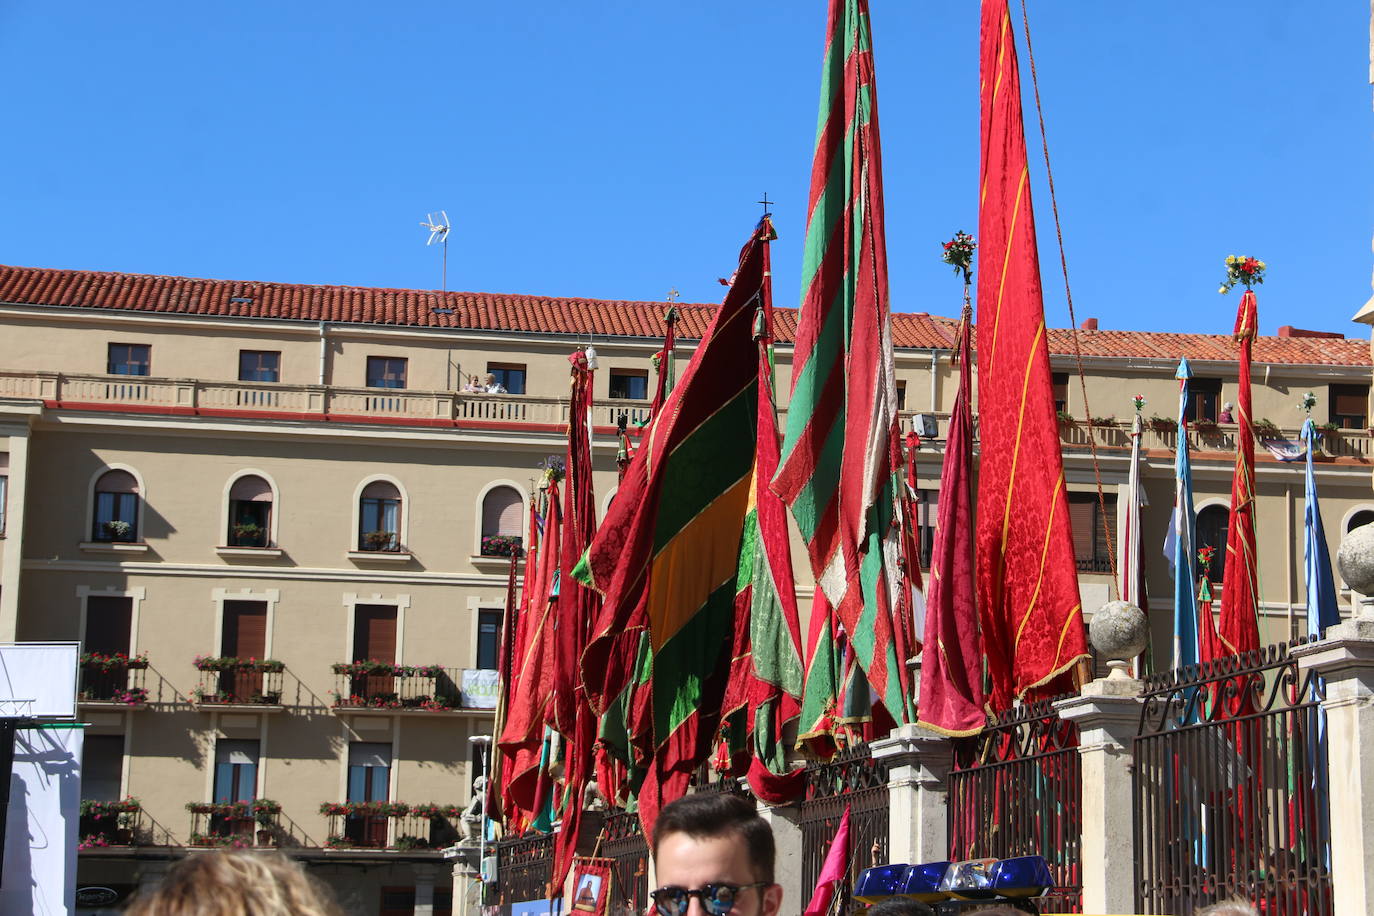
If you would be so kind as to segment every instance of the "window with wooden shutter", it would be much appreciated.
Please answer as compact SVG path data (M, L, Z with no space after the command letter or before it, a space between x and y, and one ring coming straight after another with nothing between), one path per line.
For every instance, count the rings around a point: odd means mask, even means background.
M267 602L251 601L226 601L224 605L221 654L227 656L262 659L266 656Z
M1368 413L1369 385L1330 385L1330 421L1343 429L1368 429Z
M1089 572L1110 572L1109 532L1116 525L1116 495L1105 494L1106 513L1103 512L1102 502L1096 493L1069 492L1069 512L1076 563L1079 570Z
M83 742L80 789L82 798L97 801L116 801L121 798L122 770L125 743L123 735L86 735Z
M366 605L360 604L355 606L354 661L370 660L391 663L395 662L397 641L397 608L392 605Z

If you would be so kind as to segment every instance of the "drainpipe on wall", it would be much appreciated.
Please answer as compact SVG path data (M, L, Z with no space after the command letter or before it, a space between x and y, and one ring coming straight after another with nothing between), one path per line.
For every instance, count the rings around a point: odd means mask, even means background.
M319 324L320 344L319 370L318 373L318 383L322 388L326 383L327 343L326 335L327 325L322 320Z
M932 414L938 412L938 350L932 348L930 352L930 373L931 377L930 388L930 410Z

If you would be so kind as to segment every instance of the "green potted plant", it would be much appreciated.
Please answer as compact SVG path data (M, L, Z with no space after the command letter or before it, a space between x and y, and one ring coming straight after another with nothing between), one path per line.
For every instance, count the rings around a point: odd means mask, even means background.
M127 542L132 540L133 532L133 526L127 521L116 519L103 522L101 528L103 539L112 541Z
M367 531L362 535L361 542L363 549L369 551L394 551L399 549L395 533L390 531L382 530Z
M252 520L236 523L231 528L234 542L233 546L244 547L266 547L266 529Z

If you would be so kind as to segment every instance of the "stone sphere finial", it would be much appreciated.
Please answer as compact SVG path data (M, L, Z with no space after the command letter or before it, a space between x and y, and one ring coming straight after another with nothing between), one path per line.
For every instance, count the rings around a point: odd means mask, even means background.
M1149 639L1149 625L1144 613L1137 607L1125 601L1117 600L1107 603L1094 614L1089 624L1089 634L1091 642L1098 652L1109 660L1110 678L1118 679L1127 677L1128 663L1146 649Z
M1337 565L1344 580L1351 589L1363 595L1374 595L1374 524L1357 527L1346 534L1340 545L1337 557Z

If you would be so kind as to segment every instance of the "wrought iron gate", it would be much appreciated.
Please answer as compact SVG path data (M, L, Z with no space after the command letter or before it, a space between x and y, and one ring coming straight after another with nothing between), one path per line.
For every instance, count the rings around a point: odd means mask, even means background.
M858 872L874 864L887 862L889 826L888 768L886 761L874 760L867 744L846 749L828 763L811 763L806 770L806 787L799 817L802 845L802 894L808 895L815 884L846 807L850 808L851 871L841 893L841 912L848 912L850 890ZM799 904L804 908L806 899Z
M1267 915L1328 914L1332 911L1327 749L1322 709L1323 682L1311 672L1303 676L1285 643L1153 676L1148 679L1136 744L1134 789L1137 904L1140 912L1190 912L1196 907L1235 895L1251 900Z
M1045 856L1057 885L1040 903L1045 912L1081 912L1081 775L1077 724L1060 719L1048 700L1006 711L977 737L954 740L953 767L949 778L948 827L950 859L1003 858L1034 854Z
M648 901L649 850L646 838L643 834L639 815L633 812L613 811L605 818L599 854L614 861L612 895L609 908L610 916L632 916L646 912Z

